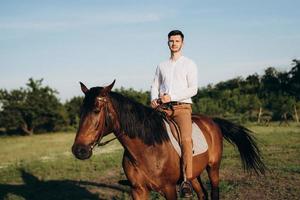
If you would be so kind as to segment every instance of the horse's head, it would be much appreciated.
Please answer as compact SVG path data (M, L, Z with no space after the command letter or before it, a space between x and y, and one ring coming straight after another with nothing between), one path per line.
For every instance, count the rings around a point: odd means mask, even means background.
M86 94L81 107L80 120L79 125L74 143L72 147L72 151L76 158L81 159L87 159L91 157L94 146L98 144L102 138L104 136L112 132L113 132L113 122L115 118L115 114L111 100L109 94L114 85L115 81L113 81L109 86L103 87L96 87L88 89L84 84L80 82L82 92Z

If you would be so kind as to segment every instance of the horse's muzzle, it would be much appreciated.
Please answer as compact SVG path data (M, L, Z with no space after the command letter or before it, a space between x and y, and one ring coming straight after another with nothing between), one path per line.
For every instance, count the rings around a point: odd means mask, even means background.
M81 160L84 160L90 158L92 154L92 151L90 147L89 146L81 145L73 145L72 148L72 152L75 156L77 158Z

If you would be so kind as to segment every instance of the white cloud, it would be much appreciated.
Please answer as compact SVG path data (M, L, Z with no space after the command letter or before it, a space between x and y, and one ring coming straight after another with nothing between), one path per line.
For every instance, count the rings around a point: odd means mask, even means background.
M116 23L121 23L125 24L130 23L143 23L148 22L159 21L161 18L161 16L157 14L153 13L127 13L111 12L109 13L105 13L100 15L96 15L88 18L90 19L90 20L95 22L107 24Z
M55 29L67 27L71 25L72 24L61 21L22 21L17 21L13 22L0 22L0 29L25 29L42 30Z
M161 15L154 13L145 13L115 12L106 12L108 13L82 15L72 16L72 19L70 19L70 16L66 17L62 17L61 19L45 20L28 20L0 21L0 29L7 29L12 30L18 29L25 30L23 29L34 30L48 30L59 29L57 30L63 29L76 28L84 26L100 25L121 24L132 24L153 22L161 20Z

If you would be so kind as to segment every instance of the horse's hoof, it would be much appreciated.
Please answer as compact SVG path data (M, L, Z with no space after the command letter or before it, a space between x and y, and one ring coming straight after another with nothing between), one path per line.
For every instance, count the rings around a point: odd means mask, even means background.
M193 197L193 191L191 183L189 181L186 181L182 182L182 183L180 187L180 196L183 198L189 198Z

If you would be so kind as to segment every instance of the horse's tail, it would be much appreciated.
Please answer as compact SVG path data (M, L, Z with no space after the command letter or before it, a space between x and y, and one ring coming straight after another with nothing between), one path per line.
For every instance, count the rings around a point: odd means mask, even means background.
M230 122L224 119L217 118L213 118L213 120L220 128L222 132L224 138L229 142L234 145L236 145L239 151L242 162L244 169L248 171L252 169L258 174L264 174L266 170L266 167L262 160L262 156L253 136L251 136L252 131L244 127Z

